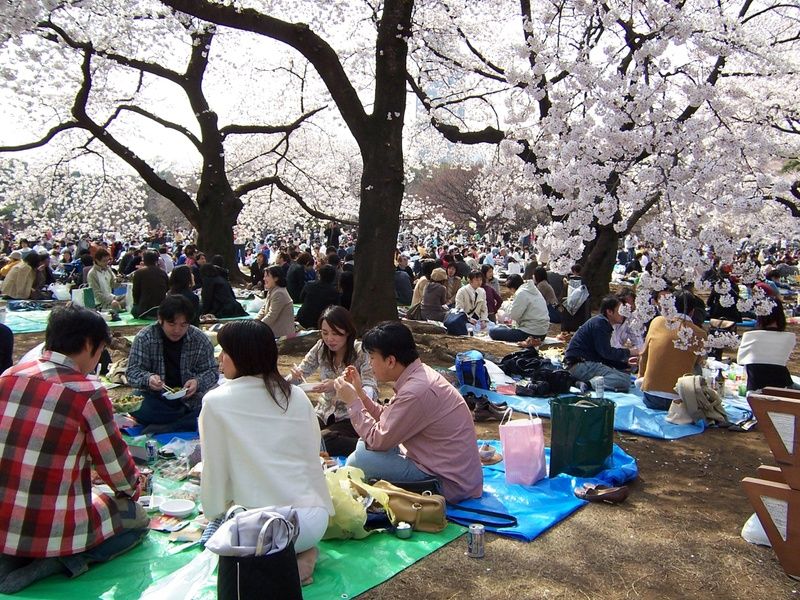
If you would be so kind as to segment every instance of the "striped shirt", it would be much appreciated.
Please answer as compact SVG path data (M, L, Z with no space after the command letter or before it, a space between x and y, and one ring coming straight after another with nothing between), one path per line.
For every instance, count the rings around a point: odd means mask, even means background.
M91 491L91 468L115 491L132 495L136 489L138 473L127 447L114 423L111 404L105 390L97 381L82 374L71 359L61 354L45 351L39 359L12 367L0 379L0 554L40 558L73 555L93 547L122 530L122 523L113 498Z

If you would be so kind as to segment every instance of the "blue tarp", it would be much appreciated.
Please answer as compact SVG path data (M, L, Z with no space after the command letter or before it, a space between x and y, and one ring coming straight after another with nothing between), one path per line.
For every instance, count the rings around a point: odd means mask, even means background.
M592 479L577 478L563 473L551 479L546 478L531 486L506 483L504 462L483 467L484 482L482 498L464 501L460 505L513 515L518 521L518 526L511 528L497 528L486 526L487 530L523 541L531 541L588 503L574 496L575 488L589 482L614 486L621 485L638 477L638 469L635 459L615 444L612 453L607 462L607 468ZM476 516L449 506L447 513L449 519L465 524L473 523ZM488 443L502 454L502 447L498 440L485 440L478 444ZM545 453L549 471L550 449L546 447Z
M624 393L606 392L604 397L616 402L614 429L654 438L667 439L677 439L702 433L706 427L702 421L689 425L678 425L670 423L666 420L667 412L650 409L645 406L641 396L633 393ZM460 390L462 394L471 392L478 396L486 395L492 403L507 402L509 407L524 413L530 411L542 417L550 417L550 397L524 397L513 395L506 395L469 386L462 386ZM725 408L732 423L747 417L747 409L739 407L737 402L725 401Z

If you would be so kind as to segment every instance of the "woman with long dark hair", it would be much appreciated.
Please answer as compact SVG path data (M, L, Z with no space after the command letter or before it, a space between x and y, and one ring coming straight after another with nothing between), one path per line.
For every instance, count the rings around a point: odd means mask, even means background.
M264 304L259 311L257 318L270 326L277 337L289 336L295 334L295 321L292 300L286 288L286 279L282 268L274 265L265 269L263 278L264 288L267 292Z
M347 406L338 399L334 386L335 379L344 373L346 367L352 365L359 371L364 388L368 395L375 397L377 386L368 356L361 348L361 343L356 341L356 329L349 311L340 306L330 306L322 314L319 320L321 338L308 352L299 366L292 370L292 382L297 383L319 370L321 381L310 391L323 394L320 400L315 406L326 448L330 455L345 456L354 451L358 437L350 421Z
M193 273L191 267L185 265L181 265L175 267L170 274L169 279L169 294L181 295L189 301L194 310L193 316L189 323L195 326L199 326L200 302L198 297L193 291L195 284Z
M258 319L229 322L218 333L221 369L227 381L205 395L199 419L199 429L204 458L201 497L206 516L211 520L223 515L229 507L237 504L248 508L292 506L297 512L300 523L300 532L295 544L302 580L311 576L316 555L316 545L325 532L333 508L319 459L320 429L314 410L306 394L296 386L291 386L279 373L277 368L278 352L273 331Z
M774 303L769 314L758 316L756 329L743 333L737 355L737 363L745 366L747 377L747 390L758 391L765 387L798 388L794 383L787 367L788 360L795 346L796 338L794 333L786 331L786 319L783 305L780 300L773 298L766 301Z

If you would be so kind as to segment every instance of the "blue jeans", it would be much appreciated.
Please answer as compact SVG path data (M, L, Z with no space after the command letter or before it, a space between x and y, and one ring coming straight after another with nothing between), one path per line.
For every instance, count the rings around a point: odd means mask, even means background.
M651 409L663 411L668 411L672 402L672 400L668 398L650 394L643 390L643 399L645 406Z
M631 384L629 373L614 369L602 363L587 361L575 364L569 368L569 372L579 381L588 383L591 378L598 376L604 377L604 389L617 392L628 392Z
M545 336L534 336L520 329L510 328L504 325L497 325L489 328L489 337L493 340L511 342L520 342L525 340L529 337L536 337L541 339Z
M176 432L183 431L197 431L197 419L199 415L200 409L192 410L180 399L176 400L167 400L162 394L148 390L140 391L143 396L143 401L141 406L138 410L131 413L132 417L143 426L154 425L170 425L170 431Z
M364 471L366 480L377 479L382 479L392 482L420 481L433 478L433 476L421 470L412 460L401 454L399 448L395 447L387 451L373 451L367 449L364 441L359 438L355 451L346 459L346 466L356 467Z

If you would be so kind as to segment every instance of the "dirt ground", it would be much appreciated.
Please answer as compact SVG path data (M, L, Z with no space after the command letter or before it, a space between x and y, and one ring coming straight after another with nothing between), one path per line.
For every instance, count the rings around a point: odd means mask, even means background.
M487 534L485 559L466 558L466 541L462 537L380 586L359 597L374 600L394 600L398 598L453 599L545 599L652 598L679 599L712 598L750 600L800 598L800 583L786 577L771 549L747 544L740 536L741 527L752 511L739 483L744 476L754 475L758 464L775 464L762 435L756 430L744 434L715 429L677 441L658 440L615 432L615 442L638 461L640 476L631 486L630 498L622 505L589 504L529 544ZM512 350L511 346L468 338L426 336L421 345L423 360L433 366L451 366L449 354L473 347L498 357ZM43 338L40 333L15 336L17 358ZM475 425L480 438L498 438L497 423ZM303 357L299 354L281 356L282 370ZM795 352L789 369L800 373L800 360ZM545 439L549 442L549 421L545 419ZM383 397L389 397L390 388L383 388Z

